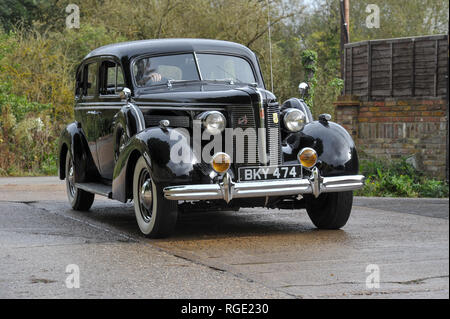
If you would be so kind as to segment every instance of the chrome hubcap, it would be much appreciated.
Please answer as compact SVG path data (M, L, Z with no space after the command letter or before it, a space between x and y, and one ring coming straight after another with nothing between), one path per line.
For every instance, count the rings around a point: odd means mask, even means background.
M74 197L75 195L76 189L74 183L74 172L73 165L72 161L70 161L69 166L67 179L68 185L68 189L71 197Z
M139 182L139 204L142 216L145 222L149 222L151 220L152 214L153 195L152 190L152 184L149 172L145 169L143 169L140 175Z
M141 193L140 192L141 200L141 201L145 208L150 209L151 209L152 201L152 194L151 183L150 179L147 179L142 186Z

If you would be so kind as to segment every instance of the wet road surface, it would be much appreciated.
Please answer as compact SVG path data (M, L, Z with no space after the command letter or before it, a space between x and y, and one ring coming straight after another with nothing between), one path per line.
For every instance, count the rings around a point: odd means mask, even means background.
M320 231L315 229L304 210L242 209L238 212L216 212L188 213L180 216L175 235L168 239L151 240L141 236L136 224L132 205L108 200L98 196L90 212L78 212L70 209L66 199L64 184L53 177L32 178L1 178L0 184L0 298L196 298L449 298L449 247L448 200L424 199L405 199L355 198L352 215L347 225L340 231ZM80 288L66 288L66 266L74 264L79 268ZM367 277L379 273L379 288L367 286Z

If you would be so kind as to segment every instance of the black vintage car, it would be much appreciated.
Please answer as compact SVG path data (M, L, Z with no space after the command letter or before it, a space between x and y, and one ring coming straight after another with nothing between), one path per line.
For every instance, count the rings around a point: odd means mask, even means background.
M253 52L244 46L231 42L200 39L166 39L119 43L98 48L87 55L76 71L75 120L64 129L60 137L59 156L59 177L66 180L68 198L73 210L89 210L94 200L94 193L123 202L133 200L137 223L143 234L150 237L168 236L174 229L179 211L199 210L238 209L242 207L262 207L292 209L306 208L311 220L318 228L336 229L345 225L351 212L353 195L352 191L363 186L364 177L358 174L358 160L354 142L344 128L330 121L330 115L324 114L315 122L308 107L302 99L291 98L280 105L274 95L266 90L257 58Z

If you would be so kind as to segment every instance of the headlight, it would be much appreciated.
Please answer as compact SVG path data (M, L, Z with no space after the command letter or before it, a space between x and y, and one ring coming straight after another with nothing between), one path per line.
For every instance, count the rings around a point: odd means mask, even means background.
M297 132L301 130L304 126L306 122L306 115L300 110L292 108L285 110L283 118L285 127L290 131L295 132Z
M206 131L213 135L219 134L225 129L226 125L226 120L225 116L221 113L217 111L208 111L210 112L205 112L201 114L198 118L203 121L203 127L204 127Z

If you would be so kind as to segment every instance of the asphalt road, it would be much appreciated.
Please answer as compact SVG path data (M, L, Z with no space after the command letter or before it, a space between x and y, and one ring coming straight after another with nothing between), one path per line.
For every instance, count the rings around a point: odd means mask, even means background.
M67 202L63 183L54 177L32 178L0 178L0 298L259 298L449 298L449 201L433 199L405 199L355 198L352 215L347 225L340 231L320 231L315 229L304 210L242 209L238 212L214 212L185 214L180 217L174 237L162 240L151 240L140 236L135 220L133 206L97 197L90 212L84 213L71 210ZM79 270L80 288L67 288L66 279L72 275L66 272L67 265L76 265ZM371 270L380 275L379 287L369 287L366 282Z

